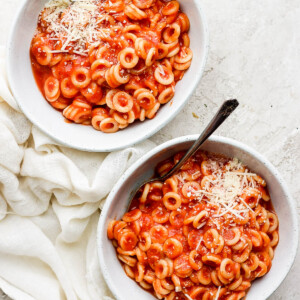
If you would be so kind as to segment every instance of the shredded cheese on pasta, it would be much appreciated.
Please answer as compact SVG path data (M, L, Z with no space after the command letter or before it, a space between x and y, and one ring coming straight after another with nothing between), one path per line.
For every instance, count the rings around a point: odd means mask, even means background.
M53 52L67 52L71 49L77 54L87 56L89 45L98 46L99 41L108 37L108 33L106 29L99 28L98 24L106 18L98 9L97 3L99 0L76 0L71 1L67 0L51 0L45 5L45 9L42 13L44 21L48 23L48 30L51 38L63 41L61 49L52 51Z
M252 178L258 175L254 173L249 173L247 169L243 172L240 171L243 167L242 163L235 159L229 161L224 170L223 166L218 165L215 161L210 161L212 171L212 175L207 176L207 181L205 185L202 189L195 192L199 201L204 200L218 207L218 212L213 217L217 218L225 215L230 214L241 220L244 220L243 213L250 211L254 212L251 208L241 197L243 190L248 187L257 187L257 183ZM177 177L179 181L184 182L184 174ZM196 176L198 171L191 176ZM200 229L202 224L200 224L198 229ZM216 224L217 228L220 224Z

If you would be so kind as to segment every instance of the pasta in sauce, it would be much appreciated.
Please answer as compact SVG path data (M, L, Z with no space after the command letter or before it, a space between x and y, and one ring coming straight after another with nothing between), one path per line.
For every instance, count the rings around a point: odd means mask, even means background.
M40 15L36 32L31 44L30 51L33 71L38 85L47 101L56 109L61 111L65 118L75 123L91 125L97 130L108 133L112 133L124 128L137 120L154 119L161 105L168 103L174 96L176 82L182 79L186 70L190 67L193 55L188 34L190 25L188 17L180 10L178 0L85 0L80 1L52 0L46 4Z
M165 181L147 184L137 193L129 210L121 220L112 220L108 226L107 233L116 249L117 255L123 266L125 273L144 289L152 293L159 299L174 300L188 299L219 300L236 300L244 298L254 280L263 276L270 270L275 248L279 241L277 216L273 209L265 180L258 175L250 172L248 168L236 159L230 159L220 155L199 151L177 173ZM165 174L177 163L184 153L180 152L170 159L158 164L157 171L159 175Z

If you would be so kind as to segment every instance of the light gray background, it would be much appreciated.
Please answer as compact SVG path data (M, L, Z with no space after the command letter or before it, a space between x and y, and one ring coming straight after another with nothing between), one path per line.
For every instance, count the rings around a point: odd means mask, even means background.
M197 0L202 2L209 23L210 39L210 51L206 70L200 84L186 108L167 126L152 138L153 142L160 143L178 136L200 132L222 101L229 98L236 98L240 101L241 106L236 114L219 130L218 134L237 139L256 149L266 156L282 173L289 186L297 204L298 215L300 215L300 29L300 0L253 0L249 1L241 0ZM300 254L298 253L295 264L287 278L278 290L268 300L293 300L300 299L299 283L300 279ZM16 11L22 0L0 0L0 45L5 44L10 27Z

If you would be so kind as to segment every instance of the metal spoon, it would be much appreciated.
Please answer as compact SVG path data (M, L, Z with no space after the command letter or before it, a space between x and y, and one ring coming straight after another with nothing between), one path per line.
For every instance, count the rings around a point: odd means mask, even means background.
M162 176L150 179L144 182L131 194L132 196L129 203L128 208L129 208L136 194L140 189L140 188L148 183L159 181L164 181L178 171L185 163L189 158L195 154L200 147L218 128L228 117L237 107L240 103L235 99L233 100L228 100L224 102L216 114L208 125L196 141L182 158L169 172Z

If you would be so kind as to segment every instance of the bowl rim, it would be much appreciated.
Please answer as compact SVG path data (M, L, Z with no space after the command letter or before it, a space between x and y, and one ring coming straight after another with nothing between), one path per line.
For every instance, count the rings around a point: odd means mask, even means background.
M14 57L10 49L15 39L15 33L20 15L25 8L28 2L33 0L23 0L18 9L14 18L8 37L6 44L7 61L6 68L8 83L11 92L19 108L29 120L33 124L41 131L60 145L83 151L92 152L108 152L120 150L133 146L149 138L155 134L168 124L175 118L188 102L199 84L204 72L208 57L209 47L209 33L207 19L203 8L199 0L192 0L195 4L199 13L203 28L203 56L201 65L199 65L197 73L195 75L196 79L194 84L189 89L186 94L185 101L181 101L177 108L176 108L172 114L167 114L164 120L159 126L153 126L149 128L145 134L139 136L133 141L127 141L122 138L122 145L114 145L108 146L104 145L100 145L93 147L86 147L85 145L79 144L74 145L73 143L56 136L54 132L49 132L47 128L42 125L32 112L30 108L25 105L18 99L22 97L18 91L18 84L14 82L12 62Z
M175 138L155 147L139 159L127 169L114 186L107 198L100 215L97 230L97 250L100 268L104 278L110 290L116 299L123 300L115 290L113 285L111 283L111 279L106 270L104 253L101 249L102 241L101 237L103 232L106 231L106 219L108 211L116 193L122 186L124 182L141 164L145 164L149 159L166 148L187 142L195 141L200 135L188 135ZM220 136L212 135L208 140L212 142L227 144L246 152L252 156L257 160L261 161L274 175L280 184L286 196L286 201L291 209L291 213L292 223L296 226L292 230L294 244L294 248L290 252L290 260L285 273L281 280L268 294L266 299L272 295L279 287L283 282L290 271L295 261L298 248L299 237L298 236L298 220L295 200L293 198L285 181L279 172L271 162L256 150L243 143L230 138Z

